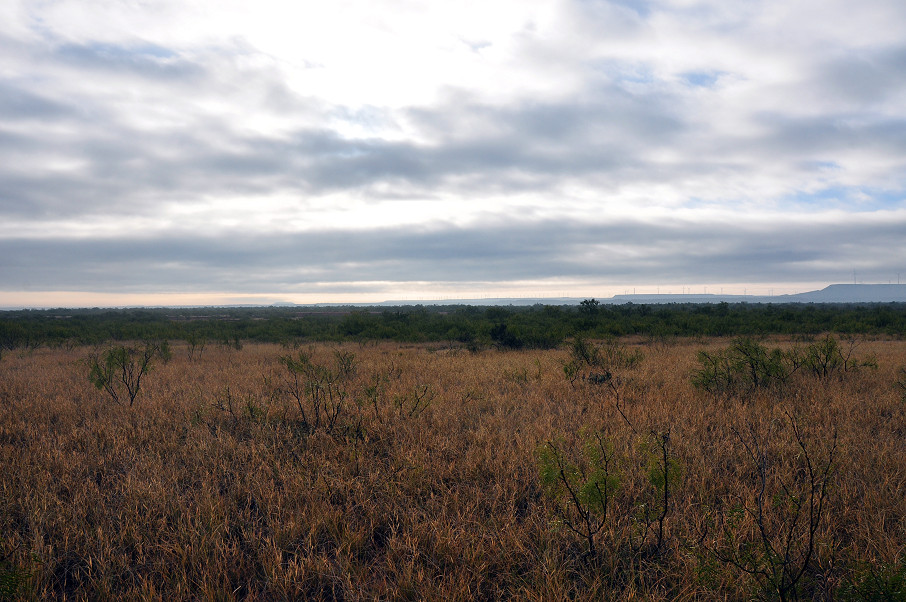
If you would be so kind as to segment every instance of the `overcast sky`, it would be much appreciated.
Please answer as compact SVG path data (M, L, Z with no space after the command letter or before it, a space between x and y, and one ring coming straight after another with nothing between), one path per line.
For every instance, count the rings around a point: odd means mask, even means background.
M605 296L627 292L795 292L838 282L906 282L906 2L899 0L488 0L477 1L5 0L0 3L0 306L345 301L491 296Z

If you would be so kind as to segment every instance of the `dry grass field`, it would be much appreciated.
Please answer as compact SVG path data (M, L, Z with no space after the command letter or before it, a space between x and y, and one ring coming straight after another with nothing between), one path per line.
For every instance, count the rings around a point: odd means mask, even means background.
M172 361L153 365L133 406L114 403L88 381L87 348L9 352L0 359L0 590L7 599L313 599L524 599L528 600L729 599L903 599L906 576L906 406L900 369L906 365L906 341L862 340L854 353L876 358L877 368L838 371L825 378L798 372L783 386L714 394L692 387L698 350L727 347L729 340L651 342L624 340L625 351L641 351L641 361L612 364L610 380L564 376L570 351L478 351L400 344L316 344L295 350L273 345L246 345L240 350L210 345L190 360L187 348L174 345ZM291 354L299 371L291 372L280 358ZM541 470L557 459L564 470ZM774 340L768 346L790 347L789 340ZM590 548L585 526L594 526Z

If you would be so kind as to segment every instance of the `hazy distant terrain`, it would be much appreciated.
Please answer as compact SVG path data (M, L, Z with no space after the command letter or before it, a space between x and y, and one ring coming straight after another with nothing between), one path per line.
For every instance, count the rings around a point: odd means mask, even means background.
M788 295L730 295L701 293L679 294L622 294L607 298L597 298L600 303L631 303L646 304L680 303L873 303L906 302L906 285L896 284L834 284L820 290ZM435 304L510 305L525 305L542 304L555 305L580 303L583 298L561 297L559 298L502 298L402 301L398 300L388 301L380 305Z
M796 294L771 296L757 295L713 295L709 294L675 295L617 295L612 298L612 302L657 303L688 302L723 302L770 303L873 303L906 302L906 285L892 284L834 284L820 290Z

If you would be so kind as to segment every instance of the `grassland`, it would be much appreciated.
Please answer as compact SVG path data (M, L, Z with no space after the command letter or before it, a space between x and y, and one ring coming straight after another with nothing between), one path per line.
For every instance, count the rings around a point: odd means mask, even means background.
M569 349L471 352L436 345L321 343L294 349L271 344L213 345L189 355L185 344L172 344L173 359L153 366L134 405L116 404L88 381L87 347L9 351L0 361L0 594L6 598L43 599L581 599L874 599L885 593L903 600L906 535L906 402L902 388L906 341L861 339L855 352L876 359L877 367L839 371L822 378L799 371L782 385L709 393L691 385L699 351L727 347L727 339L620 340L621 351L642 353L639 361L612 361L598 371L566 377ZM601 442L609 461L608 508L588 515L603 526L593 535L594 555L580 533L582 504L593 504L593 496L571 501L563 484L587 482L596 466L582 454L588 442ZM543 483L538 458L555 448L565 464L564 481ZM316 399L337 413L314 421ZM294 374L280 358L288 356L301 368ZM793 342L777 338L770 344L787 349Z

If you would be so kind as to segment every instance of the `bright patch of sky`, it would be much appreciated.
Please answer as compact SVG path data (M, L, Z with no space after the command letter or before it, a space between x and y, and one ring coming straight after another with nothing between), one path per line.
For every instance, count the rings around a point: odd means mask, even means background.
M156 295L345 300L417 296L419 290L452 295L561 294L564 282L576 296L622 293L629 287L801 287L848 280L855 264L866 279L884 282L906 269L906 8L901 0L867 0L857 8L842 0L505 0L421 3L408 1L164 0L137 3L103 0L9 0L0 9L0 299L74 298Z

